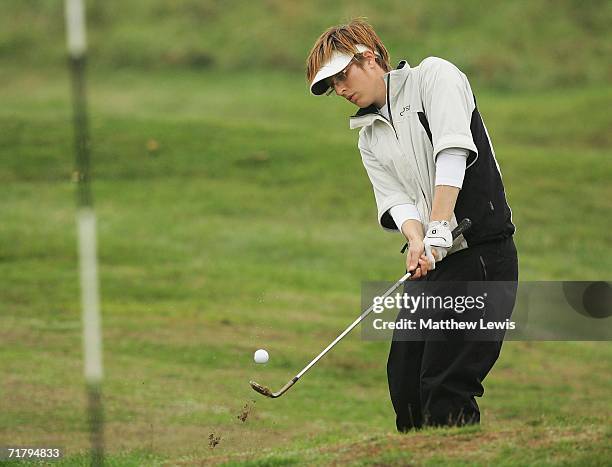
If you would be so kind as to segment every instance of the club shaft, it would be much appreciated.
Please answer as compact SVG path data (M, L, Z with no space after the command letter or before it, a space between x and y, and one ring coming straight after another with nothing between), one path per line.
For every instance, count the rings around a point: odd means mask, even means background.
M285 390L290 387L315 364L331 349L351 331L356 326L373 311L374 304L372 304L345 330L316 357L302 370L298 373L294 379L287 384ZM453 231L452 234L454 239L471 227L471 221L468 219L463 219ZM411 273L407 273L403 276L384 293L381 298L385 298L399 287L399 285L406 281L410 277Z
M300 378L304 374L314 365L331 349L351 331L356 326L367 316L370 314L375 304L371 304L363 313L330 344L301 371L296 376L296 380ZM382 298L385 298L394 291L405 281L410 277L410 273L407 273L394 284L383 294Z
M352 330L356 326L366 317L371 313L374 307L373 302L361 315L330 344L293 378L289 381L278 391L274 393L270 392L268 388L264 388L265 392L262 392L261 385L252 381L251 384L255 390L269 397L275 398L281 396L291 387L313 366L330 350ZM466 231L470 229L472 224L470 219L465 218L458 224L452 232L453 240ZM386 298L411 276L411 272L407 272L381 296L382 299Z

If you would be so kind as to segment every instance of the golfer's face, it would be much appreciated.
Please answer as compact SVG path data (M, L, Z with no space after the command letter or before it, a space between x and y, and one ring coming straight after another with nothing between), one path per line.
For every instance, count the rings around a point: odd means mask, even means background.
M332 84L336 94L346 99L360 108L367 107L374 102L374 86L372 78L354 59L345 70L339 73L332 78Z

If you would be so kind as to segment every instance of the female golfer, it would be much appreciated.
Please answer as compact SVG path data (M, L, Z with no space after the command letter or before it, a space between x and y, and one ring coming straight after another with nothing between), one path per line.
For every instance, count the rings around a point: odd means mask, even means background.
M358 18L348 24L329 28L316 41L307 59L307 77L312 95L335 94L348 100L358 108L350 120L350 128L360 128L358 146L365 169L373 187L380 226L387 231L400 231L408 241L406 269L412 272L411 280L421 283L471 281L518 281L517 253L512 237L515 230L505 195L500 171L491 142L467 78L455 65L441 58L429 57L413 68L402 60L392 71L387 50L371 26ZM466 339L403 341L393 336L387 366L389 389L396 416L397 430L403 431L428 425L461 425L480 422L480 413L475 398L483 395L482 382L499 356L502 341L481 341ZM453 241L451 231L465 217L472 221L471 229ZM509 318L517 289L512 288L503 300Z

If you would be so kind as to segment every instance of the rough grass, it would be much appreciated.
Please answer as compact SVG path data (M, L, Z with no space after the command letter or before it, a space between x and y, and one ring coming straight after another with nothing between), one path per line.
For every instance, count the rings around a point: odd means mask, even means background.
M424 0L414 0L409 3L399 0L353 0L294 2L275 0L248 1L238 0L219 2L212 0L107 0L88 2L89 42L94 66L106 68L171 69L220 69L243 73L263 69L302 72L309 49L322 31L356 16L367 16L389 49L394 63L403 58L415 63L430 55L450 57L477 82L500 89L543 89L560 86L574 86L609 82L612 76L609 60L612 50L607 35L612 18L612 6L607 0L546 0L510 2L499 0L465 0L459 3ZM64 35L63 2L56 0L4 0L0 6L0 61L40 68L62 64L64 57Z
M249 378L279 387L348 324L358 312L361 280L392 280L402 272L401 241L377 228L372 194L347 124L348 105L338 100L307 99L300 76L278 73L240 74L121 71L91 74L92 138L103 301L106 431L109 465L190 465L202 463L237 465L395 464L454 465L604 464L610 456L610 343L506 343L500 361L486 382L482 428L429 430L405 436L395 434L385 375L387 342L362 342L357 334L350 336L285 397L272 401L257 396L248 386ZM2 226L0 230L0 444L50 444L64 447L68 456L60 465L83 465L88 441L84 413L72 178L72 147L67 78L62 71L33 74L8 67L0 71L0 170ZM494 141L515 219L522 280L603 279L611 269L608 201L612 195L609 133L612 90L604 86L533 94L478 92L479 106ZM272 354L269 365L254 366L251 353L262 346ZM209 434L221 437L216 448L209 447Z

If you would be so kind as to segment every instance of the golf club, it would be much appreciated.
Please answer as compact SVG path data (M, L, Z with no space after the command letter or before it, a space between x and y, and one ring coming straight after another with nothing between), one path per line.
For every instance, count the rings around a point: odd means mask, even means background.
M281 388L278 392L273 392L268 388L254 381L250 381L251 387L257 392L267 397L273 398L277 398L284 394L290 388L313 366L330 350L367 316L370 314L375 304L371 304L361 315L330 344L304 368ZM452 232L453 240L466 231L471 227L471 220L465 217ZM411 276L411 272L407 272L380 297L385 298L393 292L404 282Z

